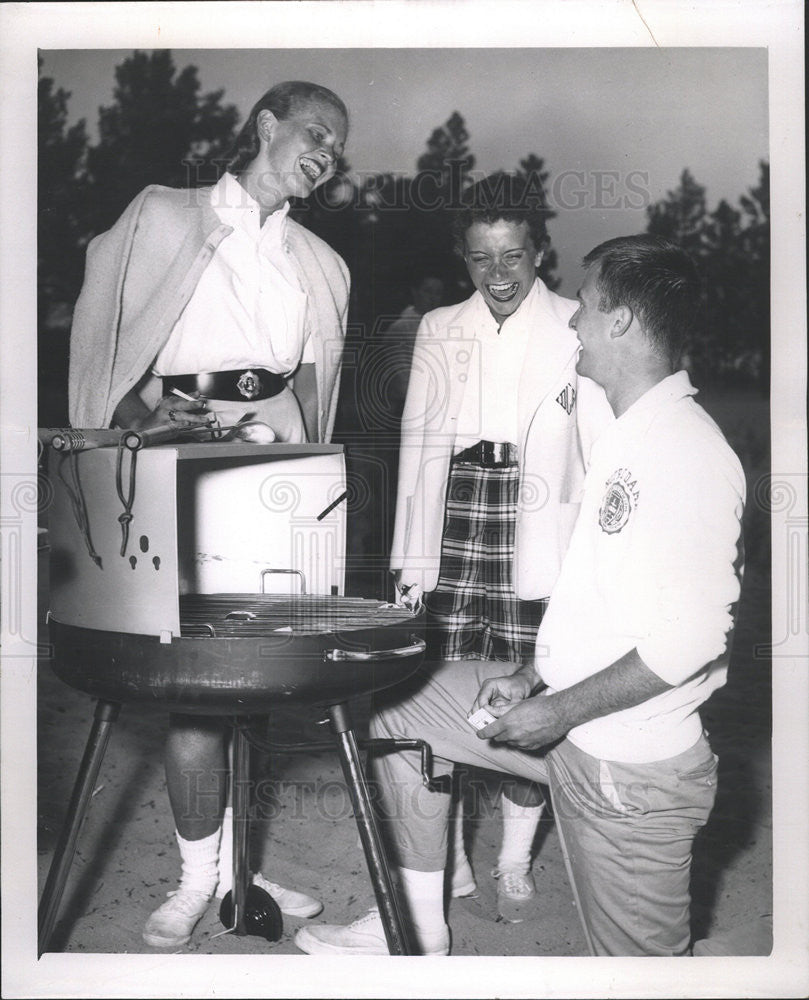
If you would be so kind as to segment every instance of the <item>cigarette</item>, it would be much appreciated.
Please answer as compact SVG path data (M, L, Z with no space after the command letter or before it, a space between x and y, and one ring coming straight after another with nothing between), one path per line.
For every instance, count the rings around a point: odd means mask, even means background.
M199 402L197 398L192 396L177 388L173 387L170 391L173 394L188 401Z

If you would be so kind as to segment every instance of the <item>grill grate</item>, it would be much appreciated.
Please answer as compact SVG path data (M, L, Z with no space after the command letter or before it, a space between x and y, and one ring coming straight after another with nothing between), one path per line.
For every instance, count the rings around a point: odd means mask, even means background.
M181 635L185 637L259 637L271 634L313 635L405 624L413 619L413 613L406 608L371 599L321 595L227 594L193 594L180 596L180 615Z

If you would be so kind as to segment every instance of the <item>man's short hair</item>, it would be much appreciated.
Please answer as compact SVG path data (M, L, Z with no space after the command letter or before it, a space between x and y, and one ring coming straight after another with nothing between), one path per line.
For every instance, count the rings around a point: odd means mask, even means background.
M700 280L694 261L686 251L669 240L648 233L608 240L595 247L583 259L584 267L599 266L597 286L600 296L599 309L606 312L621 306L630 307L651 343L675 365L678 361L686 338L692 331L697 318L700 295Z
M454 250L462 257L464 253L465 234L472 225L479 222L490 224L502 220L527 223L530 235L537 251L545 251L548 241L545 219L548 214L543 191L539 178L526 177L498 172L487 177L470 187L461 198L460 207L453 210L452 228Z
M228 157L226 169L233 173L239 173L257 156L260 148L257 122L259 113L263 110L270 110L278 120L286 120L301 104L306 105L315 102L322 102L331 106L341 113L348 124L348 112L344 103L334 92L320 85L304 81L284 81L271 88L256 102L235 140Z

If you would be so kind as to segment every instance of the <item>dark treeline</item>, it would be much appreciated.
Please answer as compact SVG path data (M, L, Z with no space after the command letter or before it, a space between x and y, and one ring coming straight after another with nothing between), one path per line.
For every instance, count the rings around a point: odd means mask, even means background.
M170 51L135 52L116 69L113 104L99 109L97 143L90 142L84 121L67 127L69 95L47 76L39 79L39 215L38 220L40 425L56 425L66 422L66 372L70 316L82 282L85 248L91 237L111 227L131 199L148 183L191 188L216 182L241 119L235 107L225 102L223 90L202 94L196 66L177 71ZM448 213L441 210L458 199L475 175L464 119L457 111L428 137L412 178L392 173L353 177L348 159L341 159L336 176L305 202L291 206L293 217L320 235L344 257L353 275L348 338L361 351L407 303L408 290L415 271L433 271L444 280L447 302L459 300L471 291L462 263L452 252ZM541 158L529 153L517 168L531 177L541 193L547 176ZM341 410L347 423L367 427L349 398ZM541 276L555 288L555 254L547 253ZM347 367L346 397L361 374L356 363Z
M769 390L770 354L770 238L769 163L760 161L758 184L740 198L739 208L735 208L723 199L712 213L707 210L705 191L687 169L682 172L679 185L662 200L647 209L648 231L677 241L697 259L703 279L703 307L701 321L689 344L687 362L698 385L719 381L739 385L757 385L763 393Z
M39 77L38 252L39 424L60 425L67 421L66 378L70 318L83 276L85 247L91 238L111 226L129 202L147 183L189 188L216 182L241 118L235 106L226 103L223 90L202 94L196 66L176 70L170 51L136 52L116 68L113 104L99 108L98 141L90 142L84 121L67 127L69 94L48 77ZM461 261L452 251L448 211L471 181L479 179L463 116L456 111L428 137L412 176L389 173L353 177L349 161L342 159L336 176L304 203L292 206L294 217L326 239L346 260L353 276L348 342L356 358L406 304L413 273L431 271L444 280L446 302L458 301L472 291ZM706 210L705 191L685 170L678 189L647 209L649 230L678 239L700 259L706 279L704 322L689 347L689 364L697 377L767 382L769 333L769 221L768 166L762 162L759 185L740 199L739 209L723 201L713 213ZM362 377L361 361L346 366L343 421L361 430L375 430L356 406L356 384ZM530 151L510 172L524 174L538 194L545 192L548 175L541 157ZM543 261L541 276L553 288L558 286L556 254L551 250Z

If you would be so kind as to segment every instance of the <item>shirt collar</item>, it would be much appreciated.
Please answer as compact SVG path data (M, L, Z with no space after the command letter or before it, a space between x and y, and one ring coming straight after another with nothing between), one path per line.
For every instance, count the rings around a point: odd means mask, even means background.
M648 390L640 397L617 419L616 423L625 422L633 422L646 416L650 417L661 408L669 403L686 397L695 395L698 391L691 383L688 372L682 369L666 377Z
M525 321L530 315L535 305L539 301L540 291L539 280L535 279L534 283L523 301L515 312L506 318L499 329L500 333L504 332L519 336L527 331L529 324ZM482 294L477 289L474 296L480 328L489 335L498 336L497 322L488 307Z
M211 191L211 205L222 223L246 231L258 239L260 235L263 240L269 232L275 233L281 242L286 238L286 221L290 206L288 201L265 219L263 227L259 230L260 207L257 201L251 196L231 173L225 172Z

